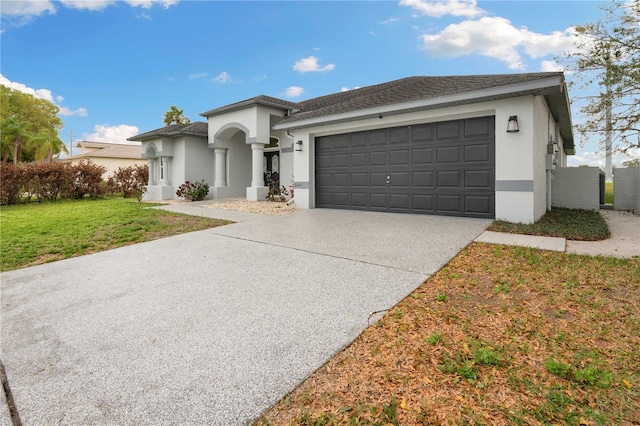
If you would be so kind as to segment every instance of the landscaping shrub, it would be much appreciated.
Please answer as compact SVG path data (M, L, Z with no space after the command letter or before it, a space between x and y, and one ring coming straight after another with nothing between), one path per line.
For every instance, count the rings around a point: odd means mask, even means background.
M146 190L148 181L149 173L148 165L135 165L128 167L119 167L108 180L108 185L110 193L122 193L124 198L135 196L139 200L141 200L142 196Z
M71 174L71 167L67 164L56 162L49 163L41 162L33 162L24 164L24 170L28 180L25 185L25 191L28 195L29 201L33 196L39 201L45 200L50 201L55 201L64 188L69 185Z
M96 198L105 194L107 189L105 185L102 184L102 176L106 169L105 167L97 165L90 161L81 161L80 163L71 167L71 176L70 185L68 189L68 194L71 198L80 199L87 195L92 198Z
M0 204L9 205L17 203L20 199L21 192L25 182L25 174L24 170L21 166L11 163L0 161Z
M204 200L208 194L209 190L209 185L203 180L200 182L193 182L187 181L178 188L176 195L190 201L197 201Z

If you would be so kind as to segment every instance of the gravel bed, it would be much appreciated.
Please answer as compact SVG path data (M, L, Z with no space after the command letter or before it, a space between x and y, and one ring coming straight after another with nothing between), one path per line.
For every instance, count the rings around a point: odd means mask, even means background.
M292 213L297 210L292 205L288 205L284 202L257 201L237 200L225 201L202 205L201 207L250 213L272 215L282 215Z

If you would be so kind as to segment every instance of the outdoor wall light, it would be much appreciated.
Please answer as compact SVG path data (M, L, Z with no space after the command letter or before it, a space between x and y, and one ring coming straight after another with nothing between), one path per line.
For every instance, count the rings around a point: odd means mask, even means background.
M302 151L302 149L303 141L301 140L297 141L296 144L295 151L299 151L298 152Z
M510 116L508 120L507 132L510 133L514 133L519 132L519 128L517 118L517 116L513 115L515 116Z

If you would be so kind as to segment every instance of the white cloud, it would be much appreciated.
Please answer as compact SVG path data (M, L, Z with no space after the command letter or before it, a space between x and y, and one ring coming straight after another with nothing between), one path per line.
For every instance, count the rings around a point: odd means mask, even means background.
M37 16L46 13L55 13L56 9L51 1L39 1L27 0L25 1L3 1L1 5L2 9L2 15L20 16L24 17Z
M461 16L472 18L485 15L485 11L477 6L477 0L400 0L400 5L410 7L420 14L439 18L446 15Z
M540 71L545 72L552 72L563 71L567 72L566 67L558 63L554 60L543 60L541 63Z
M216 82L223 84L231 82L231 77L229 73L225 71L222 71L222 72L212 79L211 81Z
M304 91L305 90L301 87L297 86L291 86L286 89L285 94L287 97L292 98L299 97Z
M74 9L83 10L98 11L102 10L116 2L112 0L59 0L65 7Z
M200 78L206 77L208 74L209 73L194 73L189 76L189 77L192 81L193 80Z
M525 28L517 28L507 19L500 17L483 17L476 20L466 20L459 23L449 25L440 32L421 36L424 47L431 55L445 57L455 57L473 54L477 54L493 58L504 62L512 69L523 69L522 52L534 59L551 54L560 54L575 48L573 43L574 37L572 28L562 31L556 31L550 34L543 34L532 32ZM545 63L544 67L550 67L550 63Z
M103 142L127 144L132 144L126 139L132 136L139 134L139 128L136 126L123 124L119 125L111 126L104 124L102 125L95 125L93 129L93 133L88 134L84 134L83 139L95 142Z
M1 5L3 24L8 24L12 26L20 26L26 24L36 17L46 13L52 14L56 13L56 6L54 2L50 0L3 0ZM60 4L67 8L92 11L100 11L119 2L115 0L59 0ZM166 9L180 2L178 0L126 0L123 2L133 7L137 7L145 9L149 9L155 5L159 5Z
M70 116L75 115L84 117L88 115L87 109L82 107L75 110L72 110L67 107L58 105L65 99L59 95L55 97L55 102L51 91L47 89L36 89L29 87L22 83L10 81L0 73L0 84L1 84L10 88L33 96L37 98L46 100L56 105L60 108L59 114L62 116Z
M304 73L309 72L324 72L333 70L335 68L335 64L328 64L322 67L318 63L318 59L314 56L309 56L298 61L294 64L293 69L300 72Z
M386 25L399 21L399 19L394 17L392 17L388 19L383 21L379 22L380 25Z
M65 106L60 106L59 115L64 116L79 116L84 117L88 116L88 113L86 108L81 107L75 110L72 110Z
M352 87L354 88L349 88L345 86L343 86L340 91L343 92L344 92L348 91L353 90L361 88L358 86Z

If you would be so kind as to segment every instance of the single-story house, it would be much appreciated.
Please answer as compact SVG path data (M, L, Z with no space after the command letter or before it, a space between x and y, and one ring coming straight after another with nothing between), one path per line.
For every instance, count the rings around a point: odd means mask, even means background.
M80 153L67 158L64 160L72 164L77 164L83 161L91 161L97 165L105 167L106 171L103 175L105 179L111 176L120 167L124 168L137 165L143 165L147 164L147 160L142 157L139 143L132 144L112 143L84 141L78 141L76 146L80 149Z
M134 136L129 140L142 142L142 156L150 161L150 179L146 198L156 200L176 198L175 191L184 181L206 181L211 186L209 198L245 197L250 200L264 200L267 193L266 175L279 180L281 185L295 188L294 204L297 208L306 209L317 207L493 218L530 223L541 217L552 205L553 182L556 168L566 168L566 157L574 152L570 105L563 72L490 75L411 77L298 102L287 101L263 95L202 112L207 121L185 125L172 125Z

